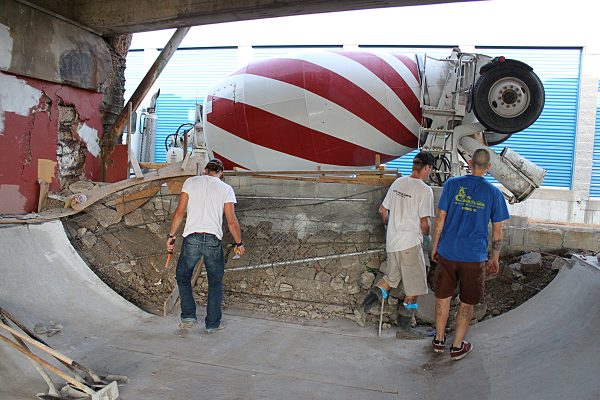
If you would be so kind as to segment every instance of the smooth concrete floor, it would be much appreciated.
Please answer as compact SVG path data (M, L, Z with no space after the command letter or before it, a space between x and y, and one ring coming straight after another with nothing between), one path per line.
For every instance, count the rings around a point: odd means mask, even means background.
M429 341L405 341L396 339L391 330L378 339L375 326L360 328L352 321L335 320L297 324L267 319L230 309L224 310L225 330L206 335L199 326L185 335L180 335L176 317L158 317L143 312L120 297L97 278L71 246L59 221L40 225L0 227L0 305L31 327L39 322L57 321L65 325L62 333L47 339L55 349L102 374L128 375L130 382L119 387L121 399L498 399L600 399L600 272L595 258L580 259L573 268L562 270L552 283L539 294L515 310L471 327L468 336L476 348L464 361L452 362L448 354L438 355L432 352ZM15 350L0 342L0 399L32 399L47 388L32 366ZM205 311L199 308L199 318Z

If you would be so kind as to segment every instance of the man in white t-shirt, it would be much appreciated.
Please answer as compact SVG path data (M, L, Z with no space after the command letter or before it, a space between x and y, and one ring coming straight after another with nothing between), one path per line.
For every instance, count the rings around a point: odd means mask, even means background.
M232 187L221 180L224 168L221 160L213 159L207 163L203 175L189 178L184 183L178 205L172 220L167 240L167 251L173 251L177 231L186 213L187 217L183 233L183 242L176 270L176 278L179 290L181 309L181 322L178 326L182 329L192 328L196 323L196 304L192 293L191 279L195 267L202 257L207 271L208 287L207 314L205 320L205 330L210 333L225 328L221 322L221 306L223 291L224 257L222 242L222 219L224 213L227 220L229 230L236 244L234 251L241 256L245 250L242 243L240 226L234 211L236 197Z
M428 292L426 266L423 253L423 240L429 239L430 219L434 215L433 196L432 190L425 182L432 170L435 159L431 153L422 151L414 157L411 175L399 178L391 185L379 209L383 222L387 226L386 239L387 262L381 271L384 275L368 292L360 307L354 311L358 325L364 326L367 313L374 304L386 299L390 288L396 288L402 282L405 295L404 302L398 305L397 323L398 327L396 334L397 338L412 339L424 338L423 334L413 329L410 323L418 308L417 297Z

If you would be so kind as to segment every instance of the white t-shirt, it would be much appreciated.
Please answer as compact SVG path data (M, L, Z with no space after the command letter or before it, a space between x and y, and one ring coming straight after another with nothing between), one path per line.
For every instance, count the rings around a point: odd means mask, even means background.
M422 232L420 226L420 218L425 217L430 217L434 215L433 200L433 194L432 189L421 180L408 176L399 178L392 183L382 203L383 207L389 210L386 237L386 252L398 252L415 246L421 243L422 239Z
M235 194L231 186L221 181L218 177L206 175L190 177L185 181L181 191L188 194L189 198L187 206L187 217L183 235L185 237L194 232L204 232L214 234L217 238L221 240L223 236L222 226L224 207L224 203L236 203L236 199Z

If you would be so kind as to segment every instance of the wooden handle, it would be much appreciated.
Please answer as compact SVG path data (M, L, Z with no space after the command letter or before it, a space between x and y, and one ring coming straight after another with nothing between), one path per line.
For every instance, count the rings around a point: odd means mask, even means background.
M0 321L0 327L6 330L13 335L17 337L45 352L51 355L57 359L64 362L69 365L73 366L74 360L71 359L60 353L48 346L39 342L24 334L19 332L7 325Z
M0 339L15 349L19 351L28 357L71 384L91 396L95 394L93 390L81 383L76 380L62 371L41 358L34 354L30 351L20 346L4 336L0 334Z

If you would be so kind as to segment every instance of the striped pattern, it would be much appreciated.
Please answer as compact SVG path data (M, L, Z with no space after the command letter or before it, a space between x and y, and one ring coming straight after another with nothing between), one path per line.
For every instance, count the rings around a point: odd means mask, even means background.
M419 99L419 77L414 57L385 53L332 51L288 56L254 62L221 81L208 93L205 103L205 129L209 146L213 152L230 161L228 167L236 165L255 170L278 169L312 169L319 165L325 167L368 167L373 165L378 153L384 162L394 159L413 150L417 145L417 135L421 120Z

